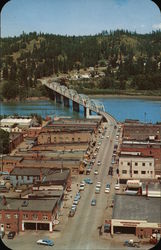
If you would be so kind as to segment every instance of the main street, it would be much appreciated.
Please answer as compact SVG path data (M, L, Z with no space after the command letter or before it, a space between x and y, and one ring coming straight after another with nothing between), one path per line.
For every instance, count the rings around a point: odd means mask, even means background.
M24 232L19 235L12 241L4 239L4 243L9 247L14 250L19 250L23 248L25 250L33 249L37 250L42 249L48 249L73 250L77 249L82 250L88 249L95 250L118 248L118 245L115 245L113 241L109 241L104 239L99 236L99 232L98 227L101 226L104 221L104 214L107 208L108 198L110 195L104 192L106 183L111 183L112 177L108 175L109 166L111 165L111 160L113 151L115 135L116 135L115 123L112 117L109 117L106 125L108 128L102 141L94 166L89 177L93 180L93 184L90 185L86 184L85 190L81 192L81 198L76 212L74 217L66 219L67 221L60 231L56 237L57 232L53 233L54 234L39 232ZM37 245L36 242L39 238L48 238L48 237L54 240L55 245L53 247L41 246ZM95 187L97 181L101 181L102 185L100 194L95 194ZM91 200L95 197L97 201L96 206L91 206ZM98 169L99 175L94 175L94 169ZM98 159L101 161L101 165L97 166ZM84 179L83 175L81 179ZM49 236L44 236L47 234ZM106 136L109 135L109 138Z
M61 235L61 238L57 238L55 242L56 248L64 250L65 249L110 249L114 247L114 245L111 246L111 243L100 238L99 233L98 227L102 225L103 221L104 212L107 206L108 195L104 192L106 183L108 182L111 177L107 177L108 172L111 161L114 143L115 133L116 135L116 129L114 128L115 124L109 120L108 125L107 123L108 129L105 135L96 158L95 166L90 176L94 183L90 185L86 184L85 190L81 192L81 199L76 212L75 216L69 219L67 224L64 230ZM95 187L97 181L101 181L102 185L100 194L95 194ZM96 206L91 206L91 200L96 197ZM95 176L94 172L95 168L99 170L99 175ZM97 167L97 163L99 159L101 162L101 166ZM105 137L109 134L109 138Z

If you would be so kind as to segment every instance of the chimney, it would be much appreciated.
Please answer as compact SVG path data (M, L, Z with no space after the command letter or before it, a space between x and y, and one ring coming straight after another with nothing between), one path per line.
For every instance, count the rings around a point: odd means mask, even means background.
M2 203L5 207L7 205L7 201L5 196L3 196Z

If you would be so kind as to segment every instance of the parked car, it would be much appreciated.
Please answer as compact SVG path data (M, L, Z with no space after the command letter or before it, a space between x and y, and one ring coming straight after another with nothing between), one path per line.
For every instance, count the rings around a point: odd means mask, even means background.
M101 161L99 160L97 163L98 167L99 166L101 165Z
M10 231L7 236L9 240L10 239L13 239L15 237L16 233L15 231Z
M75 197L78 197L80 200L81 197L80 192L77 192Z
M2 239L4 237L5 233L4 231L0 231L0 239Z
M75 210L71 209L68 215L68 217L73 217L75 214Z
M37 244L43 245L52 246L54 245L54 241L47 239L39 239L37 242Z
M72 210L76 211L77 209L77 205L73 204L72 205L71 210Z
M88 178L84 179L84 180L86 184L93 184L93 181L89 178Z
M79 189L79 191L83 191L85 188L85 184L83 183L81 183Z
M74 205L78 205L79 201L79 199L74 199L73 204Z
M92 199L91 204L91 206L96 206L96 199Z
M98 170L95 170L94 173L96 175L98 175Z
M110 184L107 184L105 189L105 193L109 193L110 191Z
M115 185L115 190L119 190L120 189L120 185L121 184L117 183Z
M100 193L100 189L101 188L97 187L95 189L95 194L99 194Z
M99 180L96 184L96 187L101 188L101 182Z

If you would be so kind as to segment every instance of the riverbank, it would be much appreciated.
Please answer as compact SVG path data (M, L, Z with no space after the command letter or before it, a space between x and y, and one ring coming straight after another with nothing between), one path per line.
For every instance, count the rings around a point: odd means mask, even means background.
M89 94L88 96L91 98L97 99L98 98L104 98L108 99L112 98L127 99L137 99L154 100L159 100L159 101L161 100L161 96L153 96L137 95L132 95L120 94L122 95L114 94ZM50 100L50 98L45 96L40 96L42 97L29 97L23 100L16 99L10 100L2 100L3 103L15 103L29 101L35 101L42 100L40 101Z
M123 98L132 99L141 99L156 100L161 100L161 96L153 96L137 95L128 95L122 94L124 95L112 94L103 94L105 95L101 94L95 94L93 95L88 95L89 97L94 98L116 98L125 99Z

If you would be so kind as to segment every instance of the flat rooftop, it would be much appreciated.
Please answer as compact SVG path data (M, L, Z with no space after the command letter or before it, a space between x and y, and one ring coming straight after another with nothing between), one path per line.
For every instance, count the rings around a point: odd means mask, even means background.
M146 220L147 222L156 223L161 223L161 213L160 209L161 203L159 198L148 197L141 196L119 195L115 195L113 212L112 219L123 220L139 220L141 221Z
M43 177L43 179L42 183L49 182L57 182L64 181L62 182L66 181L70 173L70 170L67 169L62 171L60 170L54 170L50 169L52 170L48 171L48 174Z
M30 200L26 199L22 199L6 198L7 204L5 205L3 205L2 197L1 196L0 203L0 210L19 210L17 209L24 211L43 211L52 212L57 203L57 199L49 199L47 202L46 199L35 200L31 199ZM22 205L24 201L28 201L28 205L24 207Z

